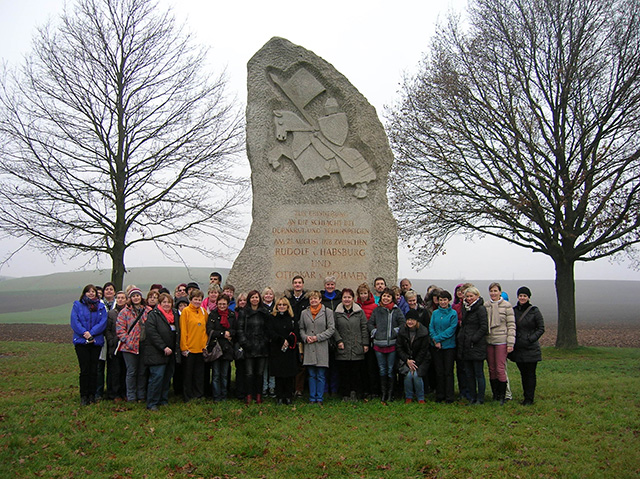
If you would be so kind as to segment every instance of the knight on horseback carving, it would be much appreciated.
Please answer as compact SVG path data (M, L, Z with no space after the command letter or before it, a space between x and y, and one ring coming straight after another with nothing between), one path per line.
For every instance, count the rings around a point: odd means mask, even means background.
M286 82L281 81L275 74L271 73L272 80L285 94L304 117L300 118L295 112L284 110L273 110L277 141L282 143L269 151L269 162L274 169L278 169L282 157L288 158L295 164L303 178L303 183L317 178L328 177L333 173L338 173L344 186L355 186L354 195L358 198L367 197L367 183L376 180L375 172L358 150L344 146L348 133L348 121L346 113L340 112L338 102L330 97L324 102L324 116L315 119L303 108L326 89L305 68L301 68ZM289 132L292 132L291 141L287 142Z

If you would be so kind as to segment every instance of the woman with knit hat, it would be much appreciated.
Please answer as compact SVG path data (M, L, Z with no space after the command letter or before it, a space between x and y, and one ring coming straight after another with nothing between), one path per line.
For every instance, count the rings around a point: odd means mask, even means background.
M118 315L116 323L116 334L122 344L118 353L123 355L127 370L126 379L127 401L132 402L146 400L146 372L140 352L144 338L144 325L149 310L142 295L142 291L133 284L125 288L128 296L128 304Z
M534 401L536 382L536 373L537 363L542 360L541 348L538 341L545 331L543 317L539 309L530 303L531 293L529 287L523 286L517 290L518 302L514 309L516 328L516 338L513 352L509 354L509 359L515 361L520 371L524 395L523 405L532 405Z

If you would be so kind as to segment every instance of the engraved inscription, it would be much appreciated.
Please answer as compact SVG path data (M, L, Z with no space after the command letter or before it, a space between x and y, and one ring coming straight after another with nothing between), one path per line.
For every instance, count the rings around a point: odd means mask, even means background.
M333 205L328 209L315 205L299 205L281 208L275 216L271 230L274 260L272 276L279 280L290 281L295 275L301 275L306 279L321 281L327 276L334 276L345 286L355 287L360 283L369 279L368 274L372 257L371 246L371 219L361 208L350 205Z

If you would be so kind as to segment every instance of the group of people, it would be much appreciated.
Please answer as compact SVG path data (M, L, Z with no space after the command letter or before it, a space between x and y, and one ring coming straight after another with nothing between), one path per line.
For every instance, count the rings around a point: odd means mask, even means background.
M279 404L287 404L304 395L308 384L308 402L322 405L326 394L339 394L345 402L378 397L385 403L394 399L394 392L404 388L404 403L425 403L425 392L434 391L436 402L455 402L454 382L457 375L459 397L471 404L484 404L486 383L483 363L487 362L493 399L502 403L511 398L506 365L508 358L516 363L521 374L525 405L534 404L537 364L542 358L538 340L544 332L544 320L538 308L530 304L531 292L527 287L519 287L517 304L513 307L497 282L489 286L489 301L485 302L472 283L458 284L453 294L436 286L429 286L424 301L406 278L398 286L388 287L384 278L375 278L372 289L364 282L355 289L337 289L335 276L325 278L323 291L305 291L302 276L293 277L291 288L279 296L269 287L236 295L233 285L222 286L222 276L214 271L206 295L196 283L182 283L172 293L159 284L153 285L145 296L134 284L117 293L113 284L84 286L80 299L74 302L71 317L74 344L80 368L80 404L87 405L101 398L144 403L152 411L168 403L171 386L186 402L208 396L217 402L231 397L232 366L235 362L235 396L247 404L263 402L268 394Z

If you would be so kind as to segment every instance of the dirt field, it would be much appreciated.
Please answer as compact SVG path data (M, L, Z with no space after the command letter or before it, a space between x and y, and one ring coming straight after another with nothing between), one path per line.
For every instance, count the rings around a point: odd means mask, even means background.
M579 343L583 346L628 347L640 348L640 328L627 324L616 325L609 323L604 328L591 325L585 325L579 328L578 333ZM72 335L69 325L17 324L0 324L0 341L33 341L63 343L71 343ZM546 331L540 342L544 346L553 346L556 338L556 326L547 326Z

